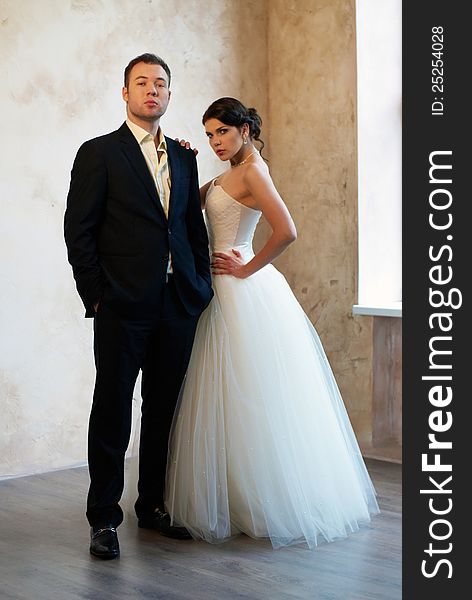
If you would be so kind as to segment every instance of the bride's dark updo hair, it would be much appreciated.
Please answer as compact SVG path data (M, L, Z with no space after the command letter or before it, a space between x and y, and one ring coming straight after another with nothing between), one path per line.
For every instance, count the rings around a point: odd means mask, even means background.
M246 108L239 100L229 97L223 97L213 102L206 110L202 118L203 125L211 118L217 119L226 125L235 126L239 128L247 123L249 127L249 134L252 140L259 142L261 145L259 151L261 152L265 144L259 137L261 132L262 120L255 108Z

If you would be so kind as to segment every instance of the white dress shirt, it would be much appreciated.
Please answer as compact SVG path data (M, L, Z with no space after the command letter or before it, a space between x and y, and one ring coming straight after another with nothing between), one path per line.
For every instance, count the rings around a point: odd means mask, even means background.
M126 123L139 144L144 157L155 184L158 195L166 216L168 217L170 197L171 181L171 174L168 159L167 146L166 141L160 127L157 133L156 139L147 131L127 118ZM168 273L172 273L171 261L169 256Z
M168 216L168 211L170 198L171 178L169 164L167 158L167 147L165 138L160 127L157 133L156 139L148 132L128 119L127 118L126 123L138 142L142 151L151 174L155 183L158 194L166 216Z

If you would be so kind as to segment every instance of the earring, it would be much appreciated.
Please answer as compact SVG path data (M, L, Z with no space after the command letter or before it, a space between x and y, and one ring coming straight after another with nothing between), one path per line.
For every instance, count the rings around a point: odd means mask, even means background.
M243 144L247 144L248 142L247 137L243 137Z

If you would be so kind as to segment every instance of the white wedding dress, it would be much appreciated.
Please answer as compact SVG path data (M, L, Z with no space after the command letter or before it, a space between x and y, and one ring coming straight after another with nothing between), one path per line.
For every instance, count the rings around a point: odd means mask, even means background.
M170 441L166 490L166 506L174 521L186 527L194 537L217 543L241 532L253 537L269 537L274 547L301 542L313 547L323 540L332 541L356 530L379 510L373 489L336 383L318 336L281 273L270 264L246 279L221 274L213 278L214 297L200 318L188 370L174 418ZM239 203L213 182L206 198L206 217L211 250L227 252L237 248L246 262L253 256L252 240L261 213Z

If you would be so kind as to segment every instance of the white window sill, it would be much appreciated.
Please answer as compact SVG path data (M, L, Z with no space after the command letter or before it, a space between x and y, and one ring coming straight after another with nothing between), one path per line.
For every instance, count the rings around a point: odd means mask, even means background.
M402 302L393 302L391 303L383 303L378 305L368 304L357 304L353 305L353 314L359 315L372 316L402 317Z

